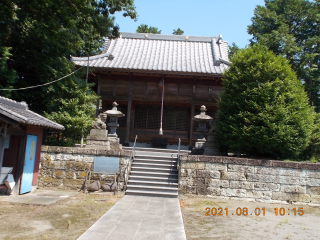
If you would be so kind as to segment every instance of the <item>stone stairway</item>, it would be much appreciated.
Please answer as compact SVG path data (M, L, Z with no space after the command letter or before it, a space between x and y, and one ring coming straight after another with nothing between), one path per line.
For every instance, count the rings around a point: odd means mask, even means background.
M166 149L144 148L135 148L135 157L131 169L131 173L129 177L128 186L126 191L126 195L158 196L167 197L178 197L178 181L177 158L177 150ZM188 151L180 151L180 155L182 153L190 152ZM126 150L130 150L129 148Z

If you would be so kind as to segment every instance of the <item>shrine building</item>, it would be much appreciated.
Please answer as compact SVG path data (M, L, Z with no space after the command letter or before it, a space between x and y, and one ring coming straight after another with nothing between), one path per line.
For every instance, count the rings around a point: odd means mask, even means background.
M138 146L150 147L156 142L165 143L165 148L173 148L177 145L179 137L185 149L193 146L198 135L195 124L191 118L198 113L201 105L205 105L208 109L207 114L213 117L217 109L217 98L223 89L221 81L222 75L228 68L230 64L228 57L228 43L223 40L221 35L217 37L209 37L136 33L122 33L118 39L106 40L101 54L89 57L89 82L95 82L95 90L102 100L102 107L97 102L97 112L111 109L112 104L115 100L119 105L118 109L124 113L125 117L119 118L119 127L117 132L123 145L131 145L136 135L138 135ZM72 57L72 61L79 67L87 67L88 57ZM160 123L162 119L163 135L159 135Z

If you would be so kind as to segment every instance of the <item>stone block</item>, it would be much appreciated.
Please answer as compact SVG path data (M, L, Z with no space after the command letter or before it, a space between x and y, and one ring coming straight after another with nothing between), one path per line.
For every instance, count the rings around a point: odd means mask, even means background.
M267 200L271 200L273 195L272 191L260 191L252 190L248 190L247 193L246 197L249 198L260 199Z
M82 155L86 154L91 155L96 155L97 151L96 149L92 148L84 148L77 147L73 148L73 153L76 154Z
M298 162L294 162L280 161L272 161L272 165L273 167L284 168L300 168L299 164Z
M65 178L65 171L61 170L57 170L52 173L54 173L53 177L54 175L54 178L58 179L62 179Z
M272 160L258 159L248 159L247 161L247 165L259 166L272 167Z
M76 179L77 178L75 172L71 171L67 171L65 175L65 178L68 179Z
M272 175L274 174L274 168L270 167L258 166L256 166L254 170L254 173L257 174Z
M205 164L202 162L194 162L186 161L182 161L180 165L182 169L203 169L205 168Z
M257 191L279 191L280 189L280 184L268 183L254 182L254 189Z
M180 181L180 185L186 185L191 186L192 184L193 186L194 180L193 178L183 177L182 177Z
M227 164L219 163L205 163L205 168L206 170L221 171L219 170L223 171L227 171Z
M198 186L196 187L196 191L197 193L195 194L200 195L207 195L208 193L207 188L204 186Z
M227 180L211 179L206 179L206 184L208 187L215 188L228 188L229 186L229 181Z
M188 155L180 155L180 161L186 161L188 159Z
M300 202L309 203L311 199L309 194L305 194L289 193L277 192L273 192L272 196L272 200L278 200L290 202Z
M55 161L51 163L50 168L56 169L65 170L65 163L67 162L63 161Z
M242 189L232 189L224 188L222 189L221 190L221 196L229 197L233 197L246 198L246 190Z
M195 178L193 182L193 185L199 187L205 187L206 184L204 183L206 183L205 178Z
M199 155L198 158L199 161L204 162L218 163L222 163L222 161L223 157L217 156L213 156Z
M273 183L275 179L275 176L273 175L256 174L248 174L246 175L247 179L245 179L249 182L256 182L269 183Z
M186 190L186 185L181 186L181 184L179 188L181 192L181 193L186 194L187 193Z
M304 173L299 169L280 168L276 168L274 172L274 174L278 175L282 175L292 177L301 177L305 175L305 173Z
M320 204L320 195L314 195L310 197L310 200L312 204Z
M320 179L312 178L307 178L306 181L306 185L308 186L312 186L317 187L315 186L320 186Z
M305 194L306 192L306 186L292 185L281 185L280 191L286 193L294 193Z
M229 164L245 165L246 165L248 161L246 160L249 160L245 158L229 157L223 157L222 159L222 163Z
M238 180L242 181L246 180L245 174L244 173L232 172L227 172L221 171L221 174L220 179L225 180Z
M199 157L198 159L199 156L195 155L188 155L188 161L195 162L195 161L199 161Z
M83 162L77 161L79 162L73 161L71 162L66 162L66 169L72 170L75 171L87 171L92 170L93 164L91 163Z
M197 174L197 170L193 169L183 169L185 174L185 177L192 178L196 178Z
M45 145L42 145L41 148L41 152L44 152L44 153L47 152L49 146ZM41 154L42 154L43 153L41 153Z
M42 187L58 187L62 185L63 183L63 179L58 179L47 176L46 177L40 176L39 177L38 185Z
M219 188L212 187L208 187L207 189L207 193L208 195L217 196L221 196L221 189Z
M309 178L313 178L320 179L320 171L308 170L303 169L302 172L303 173L305 177Z
M196 186L187 186L185 187L186 189L186 193L189 194L197 194L197 190Z
M59 153L60 151L60 147L56 146L48 146L47 150L48 154L49 152L52 153L57 153L55 152Z
M218 171L201 170L196 170L197 172L197 178L204 178L202 179L209 178L220 179L220 172Z
M236 172L245 173L243 172L249 173L253 173L254 171L254 167L252 166L248 166L233 164L228 164L227 168L228 172Z
M289 185L299 185L300 181L301 180L297 177L293 177L284 175L277 175L279 176L275 176L274 181L274 183L277 183Z
M308 186L306 192L307 194L314 195L320 195L320 186L314 186L312 187Z
M94 156L92 155L73 155L72 161L73 160L78 162L82 162L93 163L94 161Z
M320 171L320 164L318 163L299 163L299 168L304 169L311 170L315 170Z
M230 183L229 184L231 189L254 189L254 184L253 182L239 181L230 181Z
M73 149L75 148L71 147L60 147L59 152L61 153L72 154L73 153Z

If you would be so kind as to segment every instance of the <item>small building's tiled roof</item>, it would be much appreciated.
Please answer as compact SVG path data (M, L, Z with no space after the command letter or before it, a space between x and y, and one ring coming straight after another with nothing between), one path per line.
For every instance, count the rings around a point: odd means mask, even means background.
M48 119L28 109L28 105L24 102L17 102L13 100L3 97L0 96L0 114L1 114L19 123L30 125L38 126L55 129L60 130L64 130L64 126L63 126Z
M121 37L113 40L106 39L102 54L90 57L89 62L89 67L103 68L112 70L127 71L159 72L188 74L193 75L201 74L220 75L228 68L229 62L228 57L227 42L222 40L222 36L216 37L203 37L193 36L171 35L135 33L122 33ZM87 66L88 57L72 57L71 59L77 66Z

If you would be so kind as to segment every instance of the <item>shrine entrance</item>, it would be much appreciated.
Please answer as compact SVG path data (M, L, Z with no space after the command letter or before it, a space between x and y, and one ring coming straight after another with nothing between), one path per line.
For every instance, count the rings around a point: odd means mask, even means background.
M189 133L190 123L190 108L186 107L165 106L163 109L163 119L162 121L163 135L159 135L159 131L161 118L161 106L153 106L137 105L134 109L134 113L133 136L138 135L139 139L145 142L151 142L156 140L154 139L167 139L168 144L177 144L178 139L180 138L183 144L188 144Z

